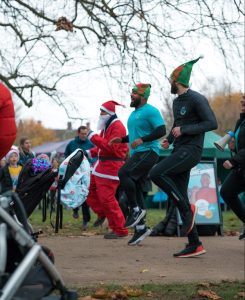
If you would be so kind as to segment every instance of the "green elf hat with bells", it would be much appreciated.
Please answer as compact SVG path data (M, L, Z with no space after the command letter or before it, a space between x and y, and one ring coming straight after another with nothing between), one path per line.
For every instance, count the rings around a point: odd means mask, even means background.
M196 59L183 64L179 66L174 70L170 76L170 79L179 83L183 84L183 85L188 87L193 65L200 59L204 57L203 54Z
M137 84L133 87L132 91L142 96L146 99L148 99L150 95L151 87L151 85L150 84L138 83L140 84Z

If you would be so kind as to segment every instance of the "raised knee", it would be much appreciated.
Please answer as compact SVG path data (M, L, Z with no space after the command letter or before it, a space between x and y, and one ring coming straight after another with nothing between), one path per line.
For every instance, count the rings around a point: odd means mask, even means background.
M152 181L155 182L159 179L159 175L160 175L157 171L156 173L156 169L155 171L154 168L149 172L149 176Z
M225 199L233 197L235 193L230 189L232 188L229 188L229 189L224 186L222 186L220 190L220 194L223 199L225 200Z

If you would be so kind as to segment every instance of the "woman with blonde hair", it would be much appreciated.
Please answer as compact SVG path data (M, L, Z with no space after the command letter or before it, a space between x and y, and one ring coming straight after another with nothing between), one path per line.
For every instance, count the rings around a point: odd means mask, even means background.
M19 153L20 159L19 157L19 162L22 166L25 165L26 161L31 158L34 158L35 155L34 154L31 150L31 142L29 138L27 137L22 137L20 140L19 149Z

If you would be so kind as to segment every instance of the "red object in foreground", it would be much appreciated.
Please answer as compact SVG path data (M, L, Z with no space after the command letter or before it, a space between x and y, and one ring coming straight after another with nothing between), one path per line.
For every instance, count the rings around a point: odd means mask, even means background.
M16 138L16 134L17 132L15 120L14 106L12 101L12 97L10 92L4 85L0 83L0 159L2 159L7 153L10 149L14 142Z

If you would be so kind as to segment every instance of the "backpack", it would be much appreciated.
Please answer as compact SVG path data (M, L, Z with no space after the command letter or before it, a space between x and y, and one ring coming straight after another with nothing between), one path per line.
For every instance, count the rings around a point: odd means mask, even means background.
M19 196L26 210L27 216L29 217L48 191L50 187L53 183L56 176L57 176L57 172L52 171L51 167L46 170L41 172L35 173L33 169L32 159L29 159L24 166L19 174L18 183L16 188L16 192Z
M59 170L58 176L60 184L61 191L60 200L63 205L68 208L76 208L82 205L85 201L88 195L90 182L90 165L86 157L81 149L77 149L66 158L60 165Z

